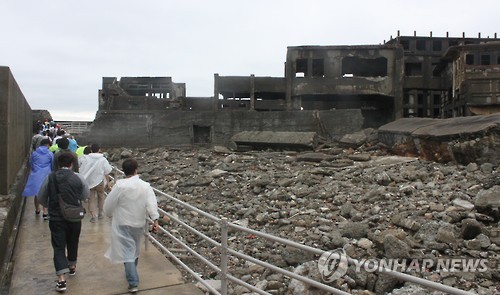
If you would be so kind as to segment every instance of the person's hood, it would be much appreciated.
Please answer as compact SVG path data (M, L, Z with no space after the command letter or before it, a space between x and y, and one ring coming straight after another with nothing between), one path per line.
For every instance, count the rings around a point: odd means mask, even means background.
M36 152L44 155L47 154L52 153L47 146L39 146L36 150Z
M128 178L121 179L117 181L116 185L121 188L135 189L139 189L141 188L143 189L149 186L150 186L149 183L141 181L141 180L138 174L135 175Z
M104 154L100 153L91 153L87 155L89 157L95 159L103 158L104 156Z

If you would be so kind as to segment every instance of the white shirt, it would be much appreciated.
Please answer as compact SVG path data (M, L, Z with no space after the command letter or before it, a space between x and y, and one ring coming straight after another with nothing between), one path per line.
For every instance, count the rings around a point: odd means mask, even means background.
M104 211L107 216L112 217L111 236L111 244L104 256L114 263L133 262L140 256L141 241L144 236L145 219L147 214L153 219L158 219L159 216L156 197L152 188L147 182L141 180L138 175L134 175L125 179L118 180L104 202Z
M104 180L105 175L107 175L112 171L112 167L102 153L91 153L86 156L84 160L81 161L82 165L79 169L79 173L84 176L90 188L93 188L99 184Z
M150 184L140 179L138 175L127 178L118 180L104 202L104 211L107 216L112 217L112 224L125 225L133 227L145 227L145 222L146 214L148 214L150 218L154 220L159 218L159 216L156 197Z

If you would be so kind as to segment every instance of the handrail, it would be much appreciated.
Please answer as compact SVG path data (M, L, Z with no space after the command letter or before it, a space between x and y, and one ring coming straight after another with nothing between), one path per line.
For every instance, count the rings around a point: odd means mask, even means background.
M216 291L206 283L191 269L186 265L176 256L156 239L148 233L147 234L149 239L177 263L208 289L215 294L227 295L227 287L228 281L241 285L257 293L266 295L270 294L247 283L229 274L227 264L229 256L234 256L259 265L284 275L298 280L322 290L337 294L345 295L350 294L343 291L306 277L297 274L229 248L227 235L229 229L240 231L252 234L259 237L320 255L324 254L326 251L289 240L251 229L229 222L224 218L219 218L195 207L155 188L152 189L156 192L161 195L183 207L196 212L214 222L221 230L221 241L220 243L192 227L173 215L160 208L159 211L163 216L167 216L173 221L204 240L219 248L221 257L221 266L218 267L181 241L165 228L161 227L161 232L166 235L191 254L217 272L221 278L221 292ZM467 295L472 293L439 283L431 281L407 274L399 272L380 266L375 270L384 273L404 281L415 283L432 289L441 291L456 295ZM347 260L349 264L363 265L364 264L347 256ZM340 257L338 253L331 253L333 257L339 259ZM123 174L124 173L114 166L113 169ZM147 222L153 222L148 217Z

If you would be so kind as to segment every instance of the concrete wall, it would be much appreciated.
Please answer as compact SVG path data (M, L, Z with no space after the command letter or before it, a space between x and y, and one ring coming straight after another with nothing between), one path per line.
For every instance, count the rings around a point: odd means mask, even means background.
M29 150L32 133L32 114L31 109L8 67L0 67L0 138L3 138L0 142L0 194L7 194L11 185L13 184L17 174L23 163Z
M17 233L15 225L21 215L21 210L23 203L23 199L21 193L26 179L26 175L29 170L26 167L26 161L30 146L32 134L32 114L31 109L13 76L9 68L0 66L0 137L2 140L0 142L0 262L2 262L2 266L0 270L0 288L4 289L8 284L10 259L13 249L16 233Z
M361 110L306 111L259 112L244 110L220 110L218 111L192 111L108 112L99 114L91 127L90 131L85 140L89 142L96 142L106 147L117 146L142 147L163 146L185 146L195 144L195 137L200 144L198 132L209 132L205 143L226 145L230 143L230 138L235 134L242 131L285 131L316 132L320 135L338 139L345 134L361 130L367 124L365 116Z

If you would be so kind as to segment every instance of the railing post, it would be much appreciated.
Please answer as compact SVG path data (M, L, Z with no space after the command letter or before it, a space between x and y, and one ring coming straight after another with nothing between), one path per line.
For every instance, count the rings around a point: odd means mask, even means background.
M145 239L145 250L148 250L148 244L149 244L148 242L150 233L149 232L148 221L149 220L145 219L145 228L144 226L145 232L144 231Z
M220 251L221 255L221 294L223 295L227 295L228 287L228 282L227 278L228 270L228 250L227 252L228 246L228 223L227 218L221 218L220 224L221 230L221 247Z

